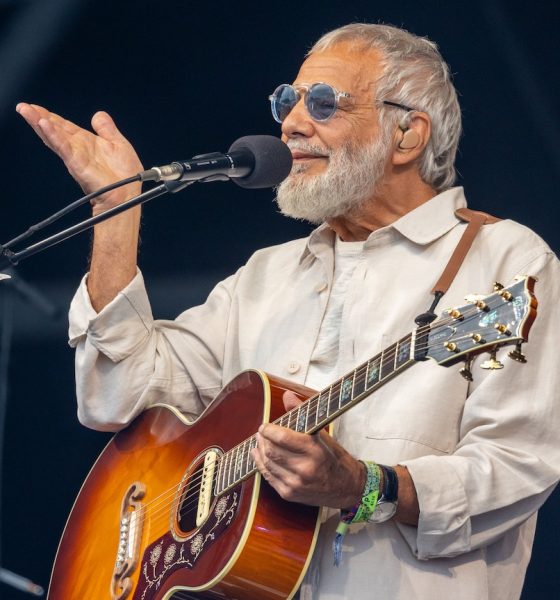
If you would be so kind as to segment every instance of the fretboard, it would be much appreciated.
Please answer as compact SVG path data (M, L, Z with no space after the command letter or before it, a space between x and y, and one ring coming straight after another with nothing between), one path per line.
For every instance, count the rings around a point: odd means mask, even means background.
M323 428L347 410L358 403L397 374L414 363L414 343L415 333L410 333L404 337L315 395L274 421L274 424L299 432L311 434ZM254 473L257 470L250 451L257 446L255 434L222 455L217 472L214 489L216 496L223 493Z

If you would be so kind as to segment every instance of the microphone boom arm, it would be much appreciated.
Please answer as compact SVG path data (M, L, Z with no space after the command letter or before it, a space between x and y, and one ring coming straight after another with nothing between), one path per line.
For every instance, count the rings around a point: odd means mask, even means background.
M95 225L106 220L131 208L144 203L152 199L167 193L175 193L196 182L192 181L184 181L182 182L167 182L158 186L101 213L76 224L66 229L32 245L18 252L13 252L7 248L0 246L0 270L8 266L11 267L15 266L22 260L28 257L44 250L86 230L91 228Z

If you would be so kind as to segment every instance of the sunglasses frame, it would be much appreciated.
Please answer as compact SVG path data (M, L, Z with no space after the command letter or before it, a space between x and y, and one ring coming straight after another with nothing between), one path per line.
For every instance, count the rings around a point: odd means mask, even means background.
M332 118L337 113L340 98L351 99L352 95L346 92L340 91L330 84L323 82L318 82L311 84L299 84L295 85L286 83L280 84L268 98L271 104L271 111L275 121L282 124L285 119L301 99L302 94L300 90L304 90L304 102L309 115L315 122L323 123ZM334 92L334 109L332 113L324 118L318 118L313 115L309 107L310 100L309 99L313 88L320 85L326 86ZM275 102L278 96L277 93L282 87L287 87L294 91L296 97L296 101L289 111L284 119L281 120L275 107ZM413 112L416 110L403 104L388 100L383 100L382 104L404 110L408 112Z
M287 117L300 100L302 96L300 89L304 91L304 102L309 115L314 121L321 122L327 121L335 115L338 108L340 98L344 98L348 99L352 97L349 93L338 90L330 84L323 82L318 82L311 84L280 84L268 98L271 103L271 109L273 117L279 124L283 123L274 107L274 103L277 97L277 92L285 86L293 90L296 95L297 99L295 103L290 110L284 119ZM334 92L334 109L331 114L324 118L316 118L311 112L309 105L310 101L309 99L313 89L320 85L326 86Z

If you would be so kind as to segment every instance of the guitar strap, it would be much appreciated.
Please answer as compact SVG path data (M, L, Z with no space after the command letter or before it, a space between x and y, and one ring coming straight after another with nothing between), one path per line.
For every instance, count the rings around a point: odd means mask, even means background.
M460 268L476 236L483 225L496 223L502 219L480 211L476 211L466 208L460 208L455 211L455 215L462 221L467 222L468 224L440 277L430 292L436 297L427 312L417 316L415 319L417 325L425 325L433 321L436 317L434 311L440 299L446 293Z

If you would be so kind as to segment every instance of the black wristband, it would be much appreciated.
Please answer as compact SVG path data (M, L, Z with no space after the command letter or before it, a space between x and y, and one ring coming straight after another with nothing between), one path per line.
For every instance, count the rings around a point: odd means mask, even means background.
M378 465L383 473L383 477L384 487L382 496L383 500L390 502L396 502L398 499L398 477L395 469L389 466L382 465Z

